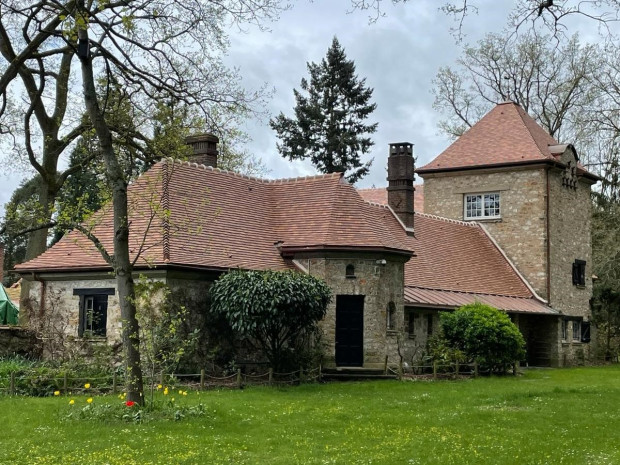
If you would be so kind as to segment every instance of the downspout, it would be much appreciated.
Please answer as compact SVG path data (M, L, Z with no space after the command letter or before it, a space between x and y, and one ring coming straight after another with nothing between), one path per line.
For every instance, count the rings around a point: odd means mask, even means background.
M545 171L546 173L546 277L547 297L547 301L551 306L551 288L550 290L551 285L550 270L551 270L550 261L550 255L551 257L550 248L550 194L549 171L550 169L547 167Z

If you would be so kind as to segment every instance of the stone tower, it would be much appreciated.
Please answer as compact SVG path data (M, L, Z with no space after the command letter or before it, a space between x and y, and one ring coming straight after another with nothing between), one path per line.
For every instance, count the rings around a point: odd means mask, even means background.
M589 351L589 340L590 300L592 293L590 214L590 188L599 178L580 165L577 151L569 144L559 144L521 108L510 101L498 105L435 159L416 171L425 181L425 212L462 221L475 221L482 224L538 296L560 315L552 321L535 323L539 328L546 327L545 334L532 331L533 344L545 344L550 365L571 363L576 354ZM525 315L515 315L525 336L528 332Z

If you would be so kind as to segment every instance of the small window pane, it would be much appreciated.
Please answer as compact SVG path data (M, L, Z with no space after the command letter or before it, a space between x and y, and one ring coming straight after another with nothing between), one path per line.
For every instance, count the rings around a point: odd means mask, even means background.
M496 192L497 193L477 194L469 194L465 195L465 219L484 218L495 218L500 217L500 193Z
M572 322L573 336L573 340L578 341L582 340L581 339L581 334L580 321L574 321Z

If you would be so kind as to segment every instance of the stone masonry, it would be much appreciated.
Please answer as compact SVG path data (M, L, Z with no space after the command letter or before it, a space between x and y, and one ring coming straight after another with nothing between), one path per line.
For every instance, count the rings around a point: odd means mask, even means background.
M582 319L587 322L590 314L589 301L592 290L591 272L590 201L590 182L581 178L572 183L566 182L566 172L557 168L532 166L519 168L488 169L425 175L425 212L460 220L464 220L464 195L474 193L501 192L501 219L478 220L485 227L537 293L564 316L544 324L548 329L548 337L533 340L532 344L545 346L543 350L552 365L563 365L577 362L589 353L591 344L584 344L572 338L572 324ZM586 286L574 286L572 280L572 266L576 259L586 261ZM562 322L565 318L568 323L568 338L562 338ZM547 191L550 197L547 206ZM549 241L547 252L547 237Z
M325 280L332 290L334 298L328 307L326 316L321 324L326 345L325 357L328 365L335 363L336 295L364 295L364 367L379 367L383 365L386 354L390 363L396 364L398 360L397 349L397 334L404 330L404 296L403 292L404 274L404 257L358 253L334 254L322 257L316 256L299 257L298 262L312 274ZM394 315L395 327L391 332L387 328L387 310L389 302L394 302L396 310ZM355 277L346 277L346 265L354 265ZM385 265L381 264L381 260L385 260Z
M425 174L425 212L448 218L464 220L464 195L473 193L500 192L501 212L501 219L479 221L499 244L510 259L542 298L547 298L546 242L546 209L545 205L546 191L544 170L539 168L523 170L482 171L431 175Z

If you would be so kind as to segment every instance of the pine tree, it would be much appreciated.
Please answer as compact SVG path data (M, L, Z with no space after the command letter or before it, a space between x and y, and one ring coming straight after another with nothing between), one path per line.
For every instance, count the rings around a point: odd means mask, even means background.
M354 183L368 173L372 160L364 164L360 160L361 155L366 154L374 143L368 136L376 132L377 124L365 124L365 120L376 109L376 104L369 103L374 89L365 87L365 79L359 79L355 72L355 63L348 59L335 36L326 56L319 64L307 63L310 81L302 77L301 88L304 94L294 89L296 102L294 118L289 118L282 114L270 121L270 125L277 133L280 142L277 146L281 155L289 160L300 159L310 159L315 167L323 173L338 172L348 172L346 178L350 183Z

